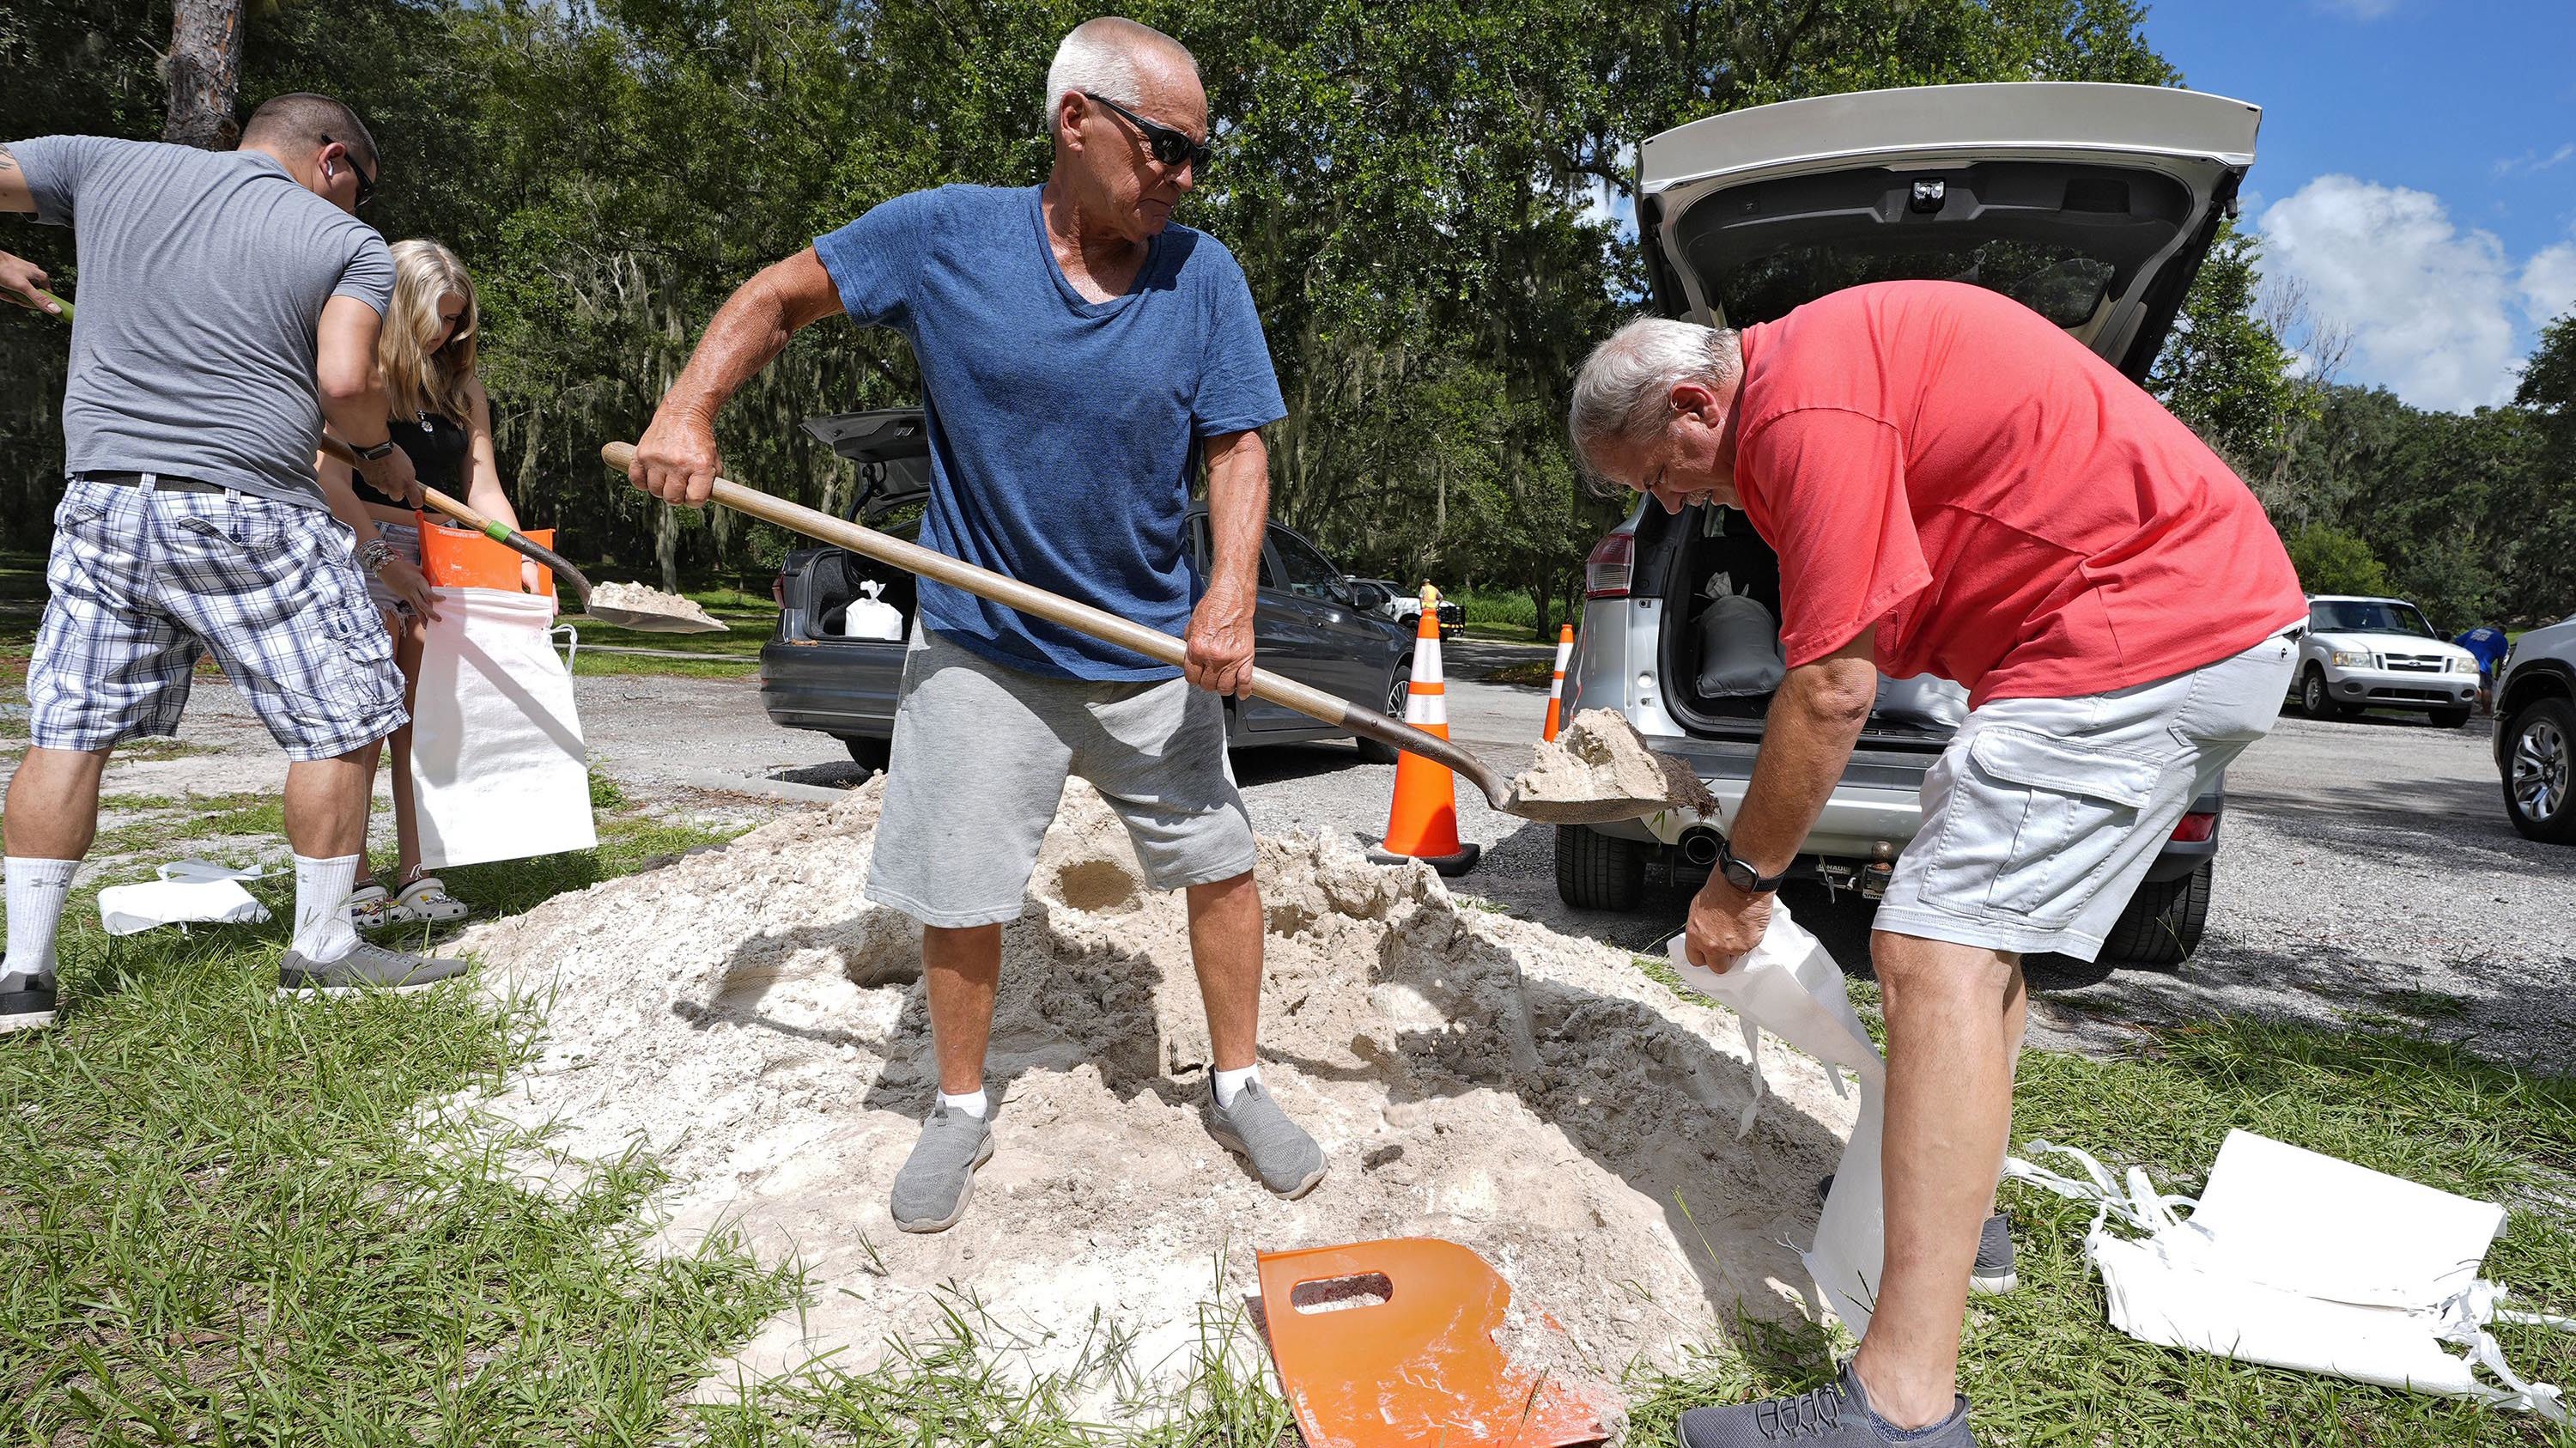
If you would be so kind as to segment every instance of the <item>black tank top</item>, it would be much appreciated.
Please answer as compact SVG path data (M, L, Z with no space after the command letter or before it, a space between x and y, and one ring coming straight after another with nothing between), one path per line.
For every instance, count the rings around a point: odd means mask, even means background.
M461 499L465 491L463 476L469 441L464 427L440 414L425 412L412 419L389 419L388 426L393 441L410 459L420 483ZM352 481L361 502L384 507L403 508L407 505L375 489L360 476Z

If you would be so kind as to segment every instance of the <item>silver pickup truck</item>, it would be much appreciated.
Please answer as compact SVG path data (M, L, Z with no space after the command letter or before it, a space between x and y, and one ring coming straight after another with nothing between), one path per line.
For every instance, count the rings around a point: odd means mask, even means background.
M1867 92L1780 103L1704 119L1648 139L1640 150L1639 224L1655 310L1717 326L1759 324L1840 287L1893 279L1968 280L2021 300L2136 379L2144 378L2252 160L2259 109L2240 101L2175 89L2084 83L2026 83ZM1688 762L1730 811L1744 795L1776 677L1739 667L1745 656L1777 650L1779 561L1738 513L1698 505L1674 517L1646 504L1599 542L1587 563L1586 606L1566 685L1566 709L1615 708L1663 751ZM1913 681L1892 681L1794 870L1875 898L1920 822L1920 781L1956 727L1958 701ZM1629 825L1559 828L1555 854L1559 894L1577 908L1636 909L1649 872L1703 872L1716 855L1718 820L1669 815ZM2105 961L2177 965L2197 947L2206 921L2224 795L2215 791L2194 803L2104 947Z

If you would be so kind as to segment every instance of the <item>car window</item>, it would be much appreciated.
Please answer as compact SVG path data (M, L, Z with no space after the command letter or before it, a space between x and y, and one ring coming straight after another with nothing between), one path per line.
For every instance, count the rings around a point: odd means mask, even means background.
M2316 626L2320 631L2385 633L2430 638L2437 637L2422 613L2411 604L2368 600L2340 600L2317 603L2313 609Z
M1294 535L1273 526L1269 534L1272 547L1278 558L1285 588L1295 595L1326 602L1340 602L1336 585L1339 578L1338 570L1316 550Z

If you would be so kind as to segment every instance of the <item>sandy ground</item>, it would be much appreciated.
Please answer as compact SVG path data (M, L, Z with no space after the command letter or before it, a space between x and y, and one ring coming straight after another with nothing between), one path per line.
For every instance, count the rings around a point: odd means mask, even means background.
M647 875L608 883L467 935L490 989L552 992L545 1058L476 1109L560 1129L563 1148L592 1159L649 1144L676 1174L669 1235L681 1243L723 1221L808 1265L816 1305L780 1319L742 1355L741 1367L776 1372L826 1350L863 1369L893 1335L924 1336L970 1291L988 1336L1037 1372L1069 1369L1114 1330L1138 1374L1178 1373L1198 1338L1203 1304L1253 1294L1257 1251L1426 1234L1475 1248L1512 1283L1523 1353L1558 1374L1607 1382L1628 1364L1726 1340L1738 1317L1801 1313L1808 1286L1789 1244L1811 1232L1816 1178L1833 1167L1851 1112L1816 1064L1775 1051L1753 1133L1739 1142L1735 1123L1755 1090L1732 1017L1682 1001L1636 968L1628 952L1460 903L1427 867L1377 868L1345 839L1265 837L1259 870L1267 917L1263 1080L1328 1151L1329 1176L1301 1201L1278 1201L1204 1132L1208 1053L1179 897L1146 891L1122 827L1078 781L1043 851L1026 916L1009 927L991 1059L997 1149L959 1226L926 1238L893 1230L885 1199L935 1084L913 925L859 898L877 814L875 786Z

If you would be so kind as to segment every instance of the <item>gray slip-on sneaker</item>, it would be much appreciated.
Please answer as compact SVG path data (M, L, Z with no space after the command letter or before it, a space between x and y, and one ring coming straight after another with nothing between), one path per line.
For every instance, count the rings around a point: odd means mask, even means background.
M916 1145L893 1183L890 1206L895 1226L908 1233L934 1233L952 1227L964 1215L972 1195L974 1171L989 1159L993 1150L992 1134L987 1120L949 1108L943 1100L926 1119Z
M1983 1295L2005 1295L2017 1288L2016 1258L2009 1215L1999 1210L1987 1217L1981 1225L1978 1247L1970 1280L1971 1292ZM1817 1193L1820 1204L1829 1196L1835 1176L1827 1174L1820 1180Z
M1869 1409L1867 1396L1848 1364L1835 1383L1799 1395L1728 1406L1693 1409L1681 1414L1674 1435L1679 1448L1763 1448L1789 1442L1808 1448L1976 1448L1967 1423L1968 1399L1958 1396L1950 1416L1922 1430L1900 1430L1879 1419Z
M1210 1133L1225 1148L1246 1160L1268 1190L1293 1201L1308 1193L1324 1176L1328 1165L1320 1147L1309 1134L1290 1120L1258 1080L1247 1083L1229 1108L1219 1102L1211 1076L1206 1106Z
M56 1018L57 990L55 980L18 972L0 978L0 1034L51 1026Z
M467 962L460 958L434 958L399 952L362 941L349 954L330 962L316 962L289 947L280 958L278 995L282 998L341 995L377 990L410 993L465 974Z
M1999 1210L1989 1215L1982 1223L1978 1247L1970 1281L1972 1291L1987 1295L1999 1295L2012 1292L2017 1285L2017 1266L2009 1215Z

